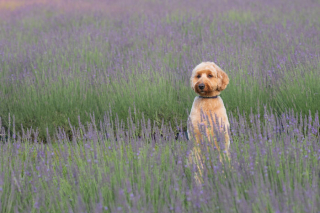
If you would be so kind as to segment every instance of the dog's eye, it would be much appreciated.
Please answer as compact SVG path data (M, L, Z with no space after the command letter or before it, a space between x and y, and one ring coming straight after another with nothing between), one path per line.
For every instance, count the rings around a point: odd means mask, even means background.
M208 77L211 78L214 76L210 74L209 73Z
M197 78L200 78L201 76L202 75L197 75Z

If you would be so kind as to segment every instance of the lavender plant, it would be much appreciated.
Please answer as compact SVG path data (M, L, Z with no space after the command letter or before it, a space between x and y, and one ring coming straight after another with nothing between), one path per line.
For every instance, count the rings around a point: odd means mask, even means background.
M194 178L196 166L187 166L187 159L194 143L181 136L176 141L174 128L164 125L160 128L149 120L141 120L135 124L132 117L127 118L129 129L120 121L112 122L110 114L106 114L97 127L93 116L91 123L84 125L79 121L79 128L72 127L74 137L70 142L64 129L59 129L47 144L35 142L31 134L37 134L36 130L31 129L2 142L0 150L0 208L1 212L63 212L67 211L76 212L245 212L316 212L320 205L319 180L320 171L319 120L318 114L312 117L290 111L279 116L266 109L263 115L250 114L250 122L243 116L230 116L232 141L231 142L231 163L221 163L216 151L209 146L202 159L207 164L203 173L203 184L199 184ZM134 133L139 126L142 130L141 136L137 137ZM264 122L260 121L260 116L264 118Z

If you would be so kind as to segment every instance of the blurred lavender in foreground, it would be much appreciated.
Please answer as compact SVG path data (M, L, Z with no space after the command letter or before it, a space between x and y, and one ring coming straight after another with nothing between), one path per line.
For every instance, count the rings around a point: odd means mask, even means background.
M258 1L254 0L234 1L166 1L123 0L115 1L95 0L91 2L79 0L40 3L21 5L6 15L0 23L0 115L4 120L3 125L8 128L8 113L16 115L17 130L21 131L20 123L26 128L38 128L40 138L45 139L48 133L52 136L57 128L62 127L68 136L72 137L68 117L73 127L78 124L77 116L81 116L84 123L90 121L89 113L94 113L97 120L102 119L105 112L111 110L125 121L131 112L127 109L136 107L135 120L140 121L142 113L158 125L164 120L165 125L183 120L183 130L186 131L186 121L195 93L190 89L189 82L192 68L202 61L214 61L230 76L230 83L223 94L223 99L227 106L227 111L237 113L237 109L248 114L251 109L256 113L263 110L262 106L267 104L280 114L292 108L297 112L307 115L310 109L314 115L320 104L319 92L320 24L318 20L319 4L311 0L303 1Z
M34 142L33 136L37 132L31 129L5 141L3 137L0 149L0 212L27 211L39 210L41 212L55 211L92 212L210 212L237 212L313 212L320 207L319 184L320 161L319 119L318 114L307 116L296 114L291 111L278 116L269 111L265 110L264 114L249 114L250 122L242 115L230 114L231 134L231 164L221 164L215 150L209 149L204 155L207 166L204 170L203 185L197 184L193 177L196 171L186 165L187 156L194 144L183 136L176 139L175 131L169 126L158 127L149 120L142 120L136 124L132 122L132 116L127 119L130 129L124 129L123 121L112 122L110 114L106 114L99 124L99 131L92 116L92 123L82 124L79 119L79 128L72 128L74 137L70 141L61 128L51 140L58 142L45 144ZM136 128L141 128L141 134L136 134Z

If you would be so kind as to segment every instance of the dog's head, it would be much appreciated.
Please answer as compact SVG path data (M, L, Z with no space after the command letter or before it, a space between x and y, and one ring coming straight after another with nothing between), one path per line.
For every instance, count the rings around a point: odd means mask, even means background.
M192 70L192 75L190 79L192 89L197 93L202 96L215 96L220 94L220 92L224 90L227 86L229 82L229 79L227 74L218 66L215 63L211 62L202 62L194 68L193 72Z

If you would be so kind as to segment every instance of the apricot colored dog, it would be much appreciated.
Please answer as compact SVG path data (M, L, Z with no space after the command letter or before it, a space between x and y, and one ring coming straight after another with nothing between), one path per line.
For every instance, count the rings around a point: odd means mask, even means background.
M199 163L199 158L201 158L201 153L200 145L203 140L206 140L216 147L221 158L221 153L226 153L227 158L229 155L229 146L230 144L228 131L229 127L229 123L224 103L219 95L227 86L229 82L228 75L218 66L212 62L202 62L194 68L190 79L192 88L199 96L195 97L190 114L188 123L192 125L196 143L192 153L194 162L196 157L196 163L201 174L203 167L202 163ZM219 145L213 134L218 131L223 134L225 138L224 150L221 150ZM188 126L188 132L189 138L193 138L190 135L190 130Z

